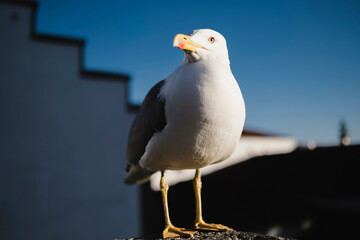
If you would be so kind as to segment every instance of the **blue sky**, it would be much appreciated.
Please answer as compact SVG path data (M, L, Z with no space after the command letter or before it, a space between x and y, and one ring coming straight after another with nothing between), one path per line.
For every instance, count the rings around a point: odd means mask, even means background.
M210 28L220 32L227 38L232 71L242 90L245 99L247 110L246 128L250 129L294 137L302 143L315 139L320 144L338 144L339 126L340 120L345 120L353 143L360 143L360 0L323 0L295 0L197 1L181 1L83 0L39 0L39 5L36 28L38 32L86 39L85 68L124 73L131 75L131 102L140 103L149 89L158 81L167 77L181 62L184 53L172 46L173 37L178 33L186 33L197 28Z

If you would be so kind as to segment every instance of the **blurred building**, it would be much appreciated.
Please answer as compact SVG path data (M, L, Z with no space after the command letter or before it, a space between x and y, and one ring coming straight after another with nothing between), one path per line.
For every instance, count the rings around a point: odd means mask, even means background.
M127 101L128 76L83 69L83 52L84 42L81 40L38 34L34 30L37 4L33 2L0 0L0 7L0 235L0 239L114 239L118 237L131 237L139 234L139 217L138 188L124 186L123 181L125 174L125 155L128 130L134 116L134 108Z
M360 214L360 145L348 146L319 147L312 150L305 148L299 148L289 153L255 157L223 169L202 178L202 189L203 211L204 220L211 223L221 223L237 230L261 233L306 240L324 239L328 240L347 239L357 239ZM170 215L173 225L181 227L191 227L195 218L195 205L192 180L176 184L169 189L169 205ZM161 194L150 190L148 183L142 189L143 235L161 233L164 223Z

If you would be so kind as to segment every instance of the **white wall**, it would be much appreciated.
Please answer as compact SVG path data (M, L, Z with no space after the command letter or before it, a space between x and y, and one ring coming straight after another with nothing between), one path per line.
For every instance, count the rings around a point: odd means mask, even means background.
M138 188L123 185L127 134L134 115L128 111L125 93L126 82L111 76L84 77L80 70L81 44L33 39L31 33L31 19L32 9L31 4L8 4L0 2L0 239L112 239L122 237L133 237L139 235L139 209Z

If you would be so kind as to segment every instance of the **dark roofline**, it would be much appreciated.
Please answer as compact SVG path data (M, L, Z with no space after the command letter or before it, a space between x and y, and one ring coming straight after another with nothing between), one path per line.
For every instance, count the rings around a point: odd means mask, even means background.
M247 136L264 137L288 137L288 136L277 134L273 134L266 132L250 130L247 128L248 129L244 129L242 134L243 136Z
M244 129L242 133L243 136L256 136L261 137L259 136L271 137L271 135L266 134L258 132L247 130Z
M126 81L130 80L129 76L120 74L118 73L101 71L97 70L83 70L82 68L81 73L82 75L86 77L93 78L105 78L108 80L112 80L119 81L117 80L124 81L122 80Z
M28 7L37 8L38 4L38 3L33 1L19 0L0 0L0 2L7 3L13 5L23 6Z
M11 5L21 6L31 8L31 38L36 41L41 41L59 44L66 44L78 46L80 49L79 65L80 67L79 71L81 75L94 80L97 78L104 78L110 81L124 81L126 86L125 87L125 98L127 110L132 112L134 111L138 111L140 106L130 103L128 97L129 87L128 83L130 79L129 75L118 73L101 71L97 70L90 70L84 69L83 60L84 51L83 50L86 43L83 39L72 38L55 35L45 34L36 32L36 19L38 6L38 2L33 1L17 0L0 0L1 3L5 3Z
M78 45L81 47L85 46L85 41L81 39L72 38L68 37L53 35L40 33L36 33L35 30L35 20L36 19L32 20L32 29L33 29L31 33L33 39L39 41L43 41L57 43L61 44ZM35 15L34 13L33 18L35 18L36 13Z

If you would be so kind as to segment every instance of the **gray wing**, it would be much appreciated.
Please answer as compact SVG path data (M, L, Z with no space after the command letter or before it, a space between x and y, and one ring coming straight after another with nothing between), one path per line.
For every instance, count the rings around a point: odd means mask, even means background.
M140 108L140 110L133 122L129 133L128 140L127 150L128 176L125 181L127 184L134 184L143 182L147 180L153 172L142 168L139 164L139 161L144 153L147 145L154 133L162 131L166 125L165 108L165 100L158 97L159 93L165 82L164 79L153 86L146 96Z

